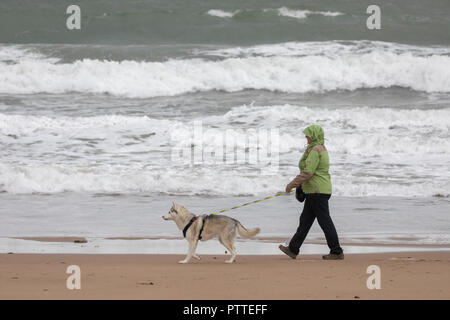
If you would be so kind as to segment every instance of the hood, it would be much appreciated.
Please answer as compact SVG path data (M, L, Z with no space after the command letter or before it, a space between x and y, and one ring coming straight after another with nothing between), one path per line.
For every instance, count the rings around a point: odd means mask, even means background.
M316 145L323 145L324 143L324 131L322 127L318 125L311 125L306 128L303 132L306 136L310 137L312 141L310 142L312 143L308 144L308 148L310 148Z

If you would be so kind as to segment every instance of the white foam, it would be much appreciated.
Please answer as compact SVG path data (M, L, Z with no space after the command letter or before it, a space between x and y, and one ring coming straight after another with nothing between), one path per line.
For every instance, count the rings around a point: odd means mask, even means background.
M225 129L233 128L233 123L237 121L242 123L241 127L233 132L238 147L245 147L245 138L248 133L244 128L251 128L256 125L267 129L284 127L281 131L280 152L284 153L298 150L301 145L298 140L301 127L305 127L310 123L320 123L325 129L330 150L335 153L358 156L362 152L369 156L429 154L446 156L450 147L449 135L450 125L450 109L406 109L361 107L343 108L327 108L321 109L287 104L283 105L263 106L245 105L234 108L222 115L201 118L204 126L203 145L214 147L222 145L222 139L209 129L213 126L225 134ZM138 141L148 147L157 143L175 146L190 146L192 142L193 121L184 123L174 120L156 119L145 116L108 115L87 117L59 117L8 115L0 113L0 131L3 135L0 141L11 142L33 142L29 139L42 140L48 144L53 140L71 144L70 139L83 139L106 140L97 142L103 148L108 148L108 141L112 142L111 151L120 148L122 143L129 142L121 139L129 135L140 139L139 135L151 135Z
M279 16L287 17L291 18L300 19L304 19L308 17L306 16L313 15L320 15L328 17L336 17L345 14L340 12L324 11L297 10L296 10L285 7L281 7L277 9L267 8L259 10L250 10L255 13L262 12L275 12ZM237 14L242 12L242 10L228 11L221 10L217 9L212 9L207 12L208 15L221 18L233 18ZM245 11L250 11L249 9Z
M184 168L177 169L152 170L137 166L130 167L106 165L93 168L89 166L81 167L66 165L39 165L15 166L0 164L0 190L16 194L74 192L105 193L158 193L178 195L227 195L231 196L252 195L270 195L284 190L285 185L294 177L296 173L289 175L260 175L248 176L236 174L229 171L217 172L211 168L206 168L198 172ZM365 179L356 173L345 172L338 174L332 171L333 194L337 196L383 196L428 197L438 194L445 196L450 196L450 185L449 180L432 181L424 182L420 180L406 184L407 176L402 179L394 179L387 177L375 179ZM179 174L184 171L184 175Z
M48 57L43 54L36 51L30 48L20 45L0 45L0 63L6 63L10 64L17 63L21 61L47 61L53 63L59 62L59 59L54 57Z
M238 176L232 177L228 171L215 173L212 168L206 168L198 171L185 168L168 167L146 168L144 164L140 165L106 165L94 167L90 166L56 165L12 165L0 164L0 190L17 194L36 193L55 193L68 191L79 192L106 193L166 193L173 194L234 195L253 194L271 192L274 187L282 185L283 181L281 177L273 176L258 177L246 176Z
M44 61L22 61L16 64L8 64L0 63L0 93L26 94L43 92L50 93L80 92L93 93L107 93L120 96L137 97L169 96L192 92L218 90L231 92L249 89L261 89L273 91L306 93L339 90L354 90L364 88L386 88L396 86L427 92L450 92L450 57L434 55L426 57L416 56L408 53L398 54L387 52L370 52L372 53L341 55L334 57L316 56L294 57L263 57L229 58L219 61L208 61L200 59L172 60L163 62L105 61L87 59L67 64L57 64Z
M388 129L393 126L409 128L414 127L433 127L442 130L448 130L450 125L450 109L414 109L392 108L358 107L325 108L321 109L304 106L286 104L280 105L258 106L253 104L234 107L222 116L211 118L217 121L221 121L225 120L230 122L240 120L245 121L249 124L253 123L259 119L264 125L279 125L290 121L303 122L329 122L331 127L342 127L344 120L347 127L352 127L356 129L364 129L370 127L372 129ZM424 117L428 118L426 122L423 121Z
M450 47L440 46L433 46L427 47L388 42L363 40L353 41L344 41L334 40L336 41L300 42L290 42L258 45L246 47L235 47L207 50L198 50L193 52L195 53L226 57L237 57L260 56L268 57L273 56L324 56L332 58L347 55L355 55L376 52L387 52L395 54L400 54L409 53L415 56L450 55Z
M222 18L231 18L237 13L241 11L239 10L237 10L233 12L230 12L216 9L212 9L207 12L208 16L209 15Z
M61 134L63 132L70 134L85 132L91 129L97 129L97 132L104 128L110 128L119 131L129 128L141 128L156 129L178 124L178 121L151 118L147 116L127 116L111 114L107 115L84 117L56 117L38 116L16 115L8 115L0 113L0 132L7 134L21 135L25 136L44 131Z
M282 16L294 18L299 19L304 19L308 17L306 16L313 15L319 15L333 17L337 16L344 15L343 13L339 12L333 12L329 11L325 12L321 11L299 10L296 10L290 9L286 7L282 7L277 9L279 15ZM268 10L272 10L270 9L265 9Z
M225 120L230 123L237 121L243 122L249 125L262 125L267 128L276 127L284 127L280 141L280 152L291 152L299 148L298 135L302 135L299 128L305 127L310 123L320 123L325 129L328 147L333 153L340 153L357 156L363 154L368 156L399 155L412 155L423 154L446 155L450 149L449 133L450 125L450 109L438 109L428 110L360 107L348 108L326 108L320 109L294 105L264 106L246 106L234 107L222 117L212 118L212 123L219 123ZM424 123L423 119L428 119ZM426 139L426 143L422 142Z
M139 116L110 115L87 117L49 117L0 114L0 144L4 145L0 167L0 190L13 193L30 193L35 192L52 193L68 191L117 193L156 192L175 194L241 195L271 194L284 189L284 185L297 173L296 163L301 155L305 141L300 129L312 123L320 123L326 131L326 144L332 160L331 170L335 194L351 196L380 196L396 194L406 196L450 195L450 172L442 169L448 165L450 145L450 109L402 109L361 107L316 109L304 106L286 105L264 106L244 106L235 107L222 115L203 117L203 137L199 142L192 139L193 123ZM219 158L216 162L194 165L170 160L173 148L197 146L213 149L224 147L221 135L237 121L242 124L238 128L280 128L280 170L274 175L260 174L261 165L224 164ZM246 150L247 130L236 130L232 136L236 139L238 151Z

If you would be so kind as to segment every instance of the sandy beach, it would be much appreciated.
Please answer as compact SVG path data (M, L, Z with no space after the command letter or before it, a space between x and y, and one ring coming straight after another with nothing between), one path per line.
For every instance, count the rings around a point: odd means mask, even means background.
M0 299L113 299L168 300L165 310L176 310L174 300L246 300L315 300L450 299L450 36L448 32L450 1L387 0L374 4L357 1L240 0L180 1L140 0L78 1L74 4L52 0L0 0ZM206 219L200 228L185 221L167 221L167 214L177 214L179 205L198 217L226 215L247 229L260 228L250 239L236 222L224 223ZM208 231L222 229L218 240L200 241L195 253L203 258L182 266L193 229L205 240ZM307 235L302 241L299 259L291 260L278 247L291 241L300 225ZM331 198L313 195L300 204L290 182L301 173L302 178L296 180L306 193L332 194ZM223 239L232 239L235 225L241 231L236 241L237 263L225 264L231 247ZM339 245L345 252L345 261L322 261L322 253L340 252ZM368 288L372 267L379 271L381 288ZM69 289L73 266L80 274L81 289ZM359 317L375 310L369 307L362 312L351 311ZM318 308L335 314L337 308Z
M203 255L201 261L193 261L186 266L176 263L184 257L180 255L87 254L0 254L0 299L281 299L285 300L296 299L450 299L450 252L408 253L361 254L347 254L344 261L322 261L320 255L304 255L295 260L282 256L267 255L239 256L236 264L228 265L222 262L227 258L222 255ZM78 265L81 270L81 290L67 290L66 285L66 270L69 265ZM366 271L369 265L378 265L381 271L381 289L367 289L366 282L369 275Z

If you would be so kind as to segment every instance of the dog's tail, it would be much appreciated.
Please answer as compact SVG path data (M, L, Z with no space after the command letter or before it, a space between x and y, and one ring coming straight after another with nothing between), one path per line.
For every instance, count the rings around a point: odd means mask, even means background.
M237 222L238 232L240 236L247 238L250 238L254 236L260 232L260 228L246 229L238 220Z

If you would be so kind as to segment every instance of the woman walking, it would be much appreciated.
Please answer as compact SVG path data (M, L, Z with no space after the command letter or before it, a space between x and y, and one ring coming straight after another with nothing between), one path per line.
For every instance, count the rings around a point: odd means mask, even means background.
M326 260L339 260L344 259L343 249L340 246L337 233L329 212L328 200L330 199L332 191L331 182L329 171L329 159L327 150L324 145L324 132L321 126L317 125L311 125L303 131L308 142L307 148L299 162L300 173L286 187L287 194L293 189L301 186L305 194L305 202L303 210L300 217L300 223L288 246L279 245L280 250L290 257L295 259L299 253L300 248L304 241L316 217L319 224L325 235L328 246L330 249L330 254L321 257Z

